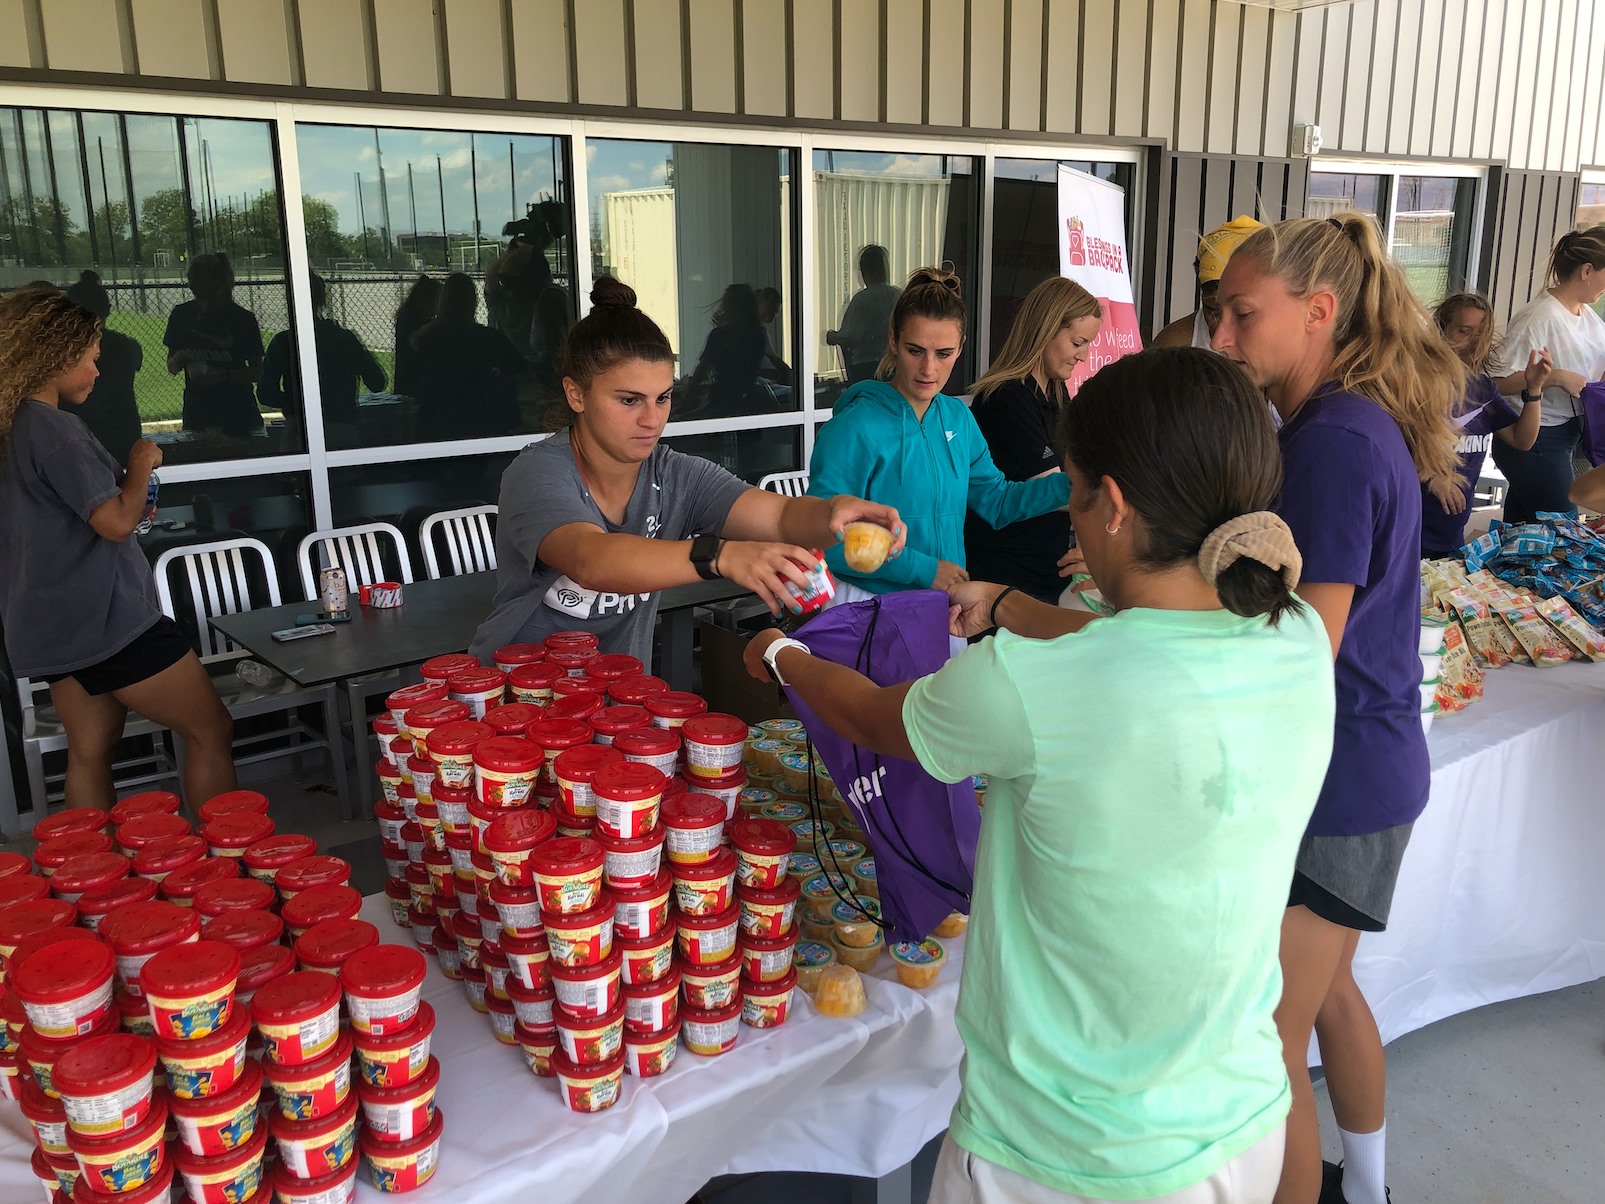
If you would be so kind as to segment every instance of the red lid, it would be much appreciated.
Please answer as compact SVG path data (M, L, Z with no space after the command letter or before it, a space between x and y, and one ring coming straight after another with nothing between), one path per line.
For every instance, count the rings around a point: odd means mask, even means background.
M198 834L188 833L138 849L134 855L132 865L135 873L144 876L169 875L180 868L202 860L207 856L208 848L205 838Z
M270 912L254 911L233 911L208 920L203 927L203 935L207 940L221 941L242 949L281 941L285 927L284 920Z
M377 1156L386 1158L405 1159L418 1154L441 1141L444 1125L444 1110L437 1105L434 1114L434 1119L424 1131L411 1139L395 1142L377 1138L364 1126L360 1127L359 1146L364 1155L370 1158Z
M601 867L605 859L601 846L591 839L580 837L560 837L548 841L537 848L530 858L530 863L537 874L550 877L584 875Z
M151 812L163 812L171 814L179 814L181 810L181 800L178 794L166 791L151 791L131 795L121 800L111 809L110 818L114 826L120 825L136 815Z
M649 998L678 991L681 983L681 970L671 965L668 973L661 978L650 982L630 983L623 984L623 995L627 998Z
M661 796L667 783L667 775L655 767L641 762L627 761L608 766L597 773L592 783L592 789L599 797L618 802L638 802ZM618 739L625 739L635 733L626 733Z
M544 638L543 645L549 652L554 649L589 649L594 650L599 647L599 637L590 631L579 629L564 629L552 633Z
M578 692L557 696L546 708L546 719L553 721L561 720L566 721L578 720L587 722L604 708L603 695L598 692Z
M28 934L19 942L8 960L12 967L18 966L34 954L52 945L65 942L77 943L102 940L86 927L66 926L45 929Z
M465 911L457 911L450 920L453 936L466 939L470 944L481 942L483 938L483 932L478 917Z
M412 1022L404 1028L394 1032L384 1034L353 1031L353 1039L358 1052L375 1053L406 1048L431 1036L436 1026L435 1011L427 1001L420 1001L417 1012ZM509 990L517 980L509 977Z
M321 922L307 929L295 944L295 953L302 965L308 968L336 969L355 953L379 943L379 932L375 925L360 919L336 919Z
M733 902L726 911L712 915L693 915L677 912L674 917L674 923L678 928L699 931L711 931L739 924L740 914L739 906Z
M192 898L192 905L198 914L208 919L232 911L270 911L275 901L275 893L272 884L252 878L219 879L197 889Z
M64 1192L57 1194L54 1204L155 1204L159 1201L164 1203L170 1199L175 1175L174 1164L165 1159L159 1169L140 1187L124 1193L110 1194L99 1192L92 1187L89 1176L80 1174L70 1197ZM356 1160L351 1165L356 1166Z
M610 885L608 889L616 903L627 903L642 902L660 897L672 890L672 879L668 866L663 866L651 881L643 885L635 886ZM618 843L631 843L649 838L629 838ZM660 826L657 830L657 840L663 840L663 831Z
M690 719L683 725L682 736L684 740L703 744L724 745L743 744L748 736L748 724L734 715L710 712Z
M303 931L325 920L356 917L361 908L362 896L356 889L345 885L327 885L309 888L283 904L281 914L286 924L292 929Z
M385 705L393 712L401 712L404 718L409 708L435 701L446 700L446 687L444 681L426 681L400 688L387 696Z
M524 664L513 669L509 675L509 684L512 689L537 692L550 691L558 678L565 675L565 669L546 661Z
M19 902L0 910L0 947L15 948L26 935L54 928L64 928L74 923L78 911L74 904L58 899L40 898Z
M567 719L543 719L531 724L526 731L527 738L545 750L551 752L592 742L594 733L589 724L581 720Z
M410 890L408 884L404 881L393 879L387 879L384 893L393 900L405 901L410 899Z
M452 676L465 670L475 670L481 667L478 659L465 653L454 653L434 657L424 661L420 668L421 675L427 681L448 682Z
M727 817L724 804L714 797L705 794L687 793L664 801L660 812L663 824L668 828L683 830L711 828L721 826Z
M292 950L282 945L267 944L240 951L241 966L236 992L238 996L245 996L257 991L265 984L295 970L295 958Z
M360 1081L356 1084L359 1097L363 1103L379 1106L399 1104L438 1088L440 1073L440 1064L434 1056L430 1056L423 1071L409 1082L399 1086L383 1086ZM487 1004L494 1010L511 1009L511 1004L504 1004L492 997L487 997Z
M74 857L60 865L51 880L51 888L58 894L80 894L91 888L105 885L129 876L130 860L118 852L105 851Z
M67 1133L68 1143L74 1153L95 1161L110 1162L124 1149L137 1147L163 1131L168 1123L167 1092L157 1090L153 1095L148 1113L140 1124L131 1129L98 1137L84 1135L69 1127ZM146 1186L131 1192L112 1195L90 1190L84 1198L96 1204L106 1201L124 1204L138 1196L146 1200L163 1198L159 1192L152 1196L144 1194ZM171 1176L171 1168L163 1157L161 1170L156 1173L152 1182ZM74 1198L76 1202L90 1177L80 1176Z
M574 646L556 647L548 644L548 661L570 673L577 669L582 669L597 655L594 644L590 647Z
M190 1175L242 1172L249 1166L259 1166L262 1161L269 1134L269 1126L258 1122L250 1139L240 1145L212 1155L197 1155L181 1142L173 1149L174 1164L181 1174ZM270 1204L271 1192L259 1189L246 1199L246 1204Z
M677 774L670 777L664 791L664 800L679 796L689 792L689 786L684 778Z
M642 705L647 698L670 691L669 683L663 678L647 675L635 677L629 677L610 683L608 690L609 697L616 703L626 705Z
M528 725L543 716L542 707L529 703L516 702L492 707L485 714L483 722L489 726L495 736L522 736Z
M548 961L547 969L552 978L569 983L581 983L611 978L619 974L622 967L622 950L616 946L603 961L590 965L574 967L561 965L554 961ZM586 1021L588 1027L595 1021Z
M169 1097L167 1106L175 1117L196 1119L230 1113L262 1094L264 1082L259 1064L247 1057L238 1080L225 1090L215 1095L187 1099L175 1096ZM192 1049L198 1052L220 1052L237 1044L243 1031L249 1033L248 1013L243 1009L235 1009L227 1024L207 1037L194 1041L177 1041L157 1038L159 1052L167 1057L180 1058Z
M216 795L203 804L199 812L200 820L204 824L228 814L244 811L265 815L269 809L269 801L265 794L250 790L238 789Z
M41 844L34 851L34 862L43 870L48 872L75 858L109 851L114 847L111 838L101 831L76 831L63 834Z
M128 877L86 890L76 901L81 918L103 917L124 904L154 900L157 888L156 881L142 877Z
M595 927L615 918L616 906L614 896L606 888L599 892L598 901L593 907L582 912L567 914L561 914L542 911L542 920L546 929L562 932L577 931Z
M735 821L729 825L728 833L732 844L737 850L755 855L774 857L792 852L795 848L796 836L788 826L780 821L762 818L744 818Z
M282 1161L274 1162L265 1179L276 1201L286 1202L348 1200L355 1199L355 1179L362 1161L358 1158L352 1157L342 1167L310 1179L301 1179ZM358 1106L358 1097L354 1093L348 1096L346 1105L330 1116L302 1122L289 1122L275 1109L272 1119L272 1131L276 1141L289 1140L290 1126L329 1126L316 1132L333 1134L350 1122Z
M399 734L399 728L392 714L387 710L374 718L371 725L373 732L377 735L395 736Z
M134 817L117 828L116 833L117 843L125 848L136 851L147 846L164 842L189 833L191 829L189 822L181 815L158 812L149 812Z
M712 854L705 862L686 864L674 864L672 873L675 878L690 881L708 881L735 873L737 866L736 854L730 849L721 847Z
M679 752L681 740L678 730L653 728L632 729L619 733L614 739L613 747L624 753L626 757L635 758L649 757L656 758Z
M570 674L558 679L553 686L554 697L559 698L582 694L605 695L607 683L584 674Z
M540 768L545 754L541 746L521 736L493 736L480 742L475 748L474 757L476 765L490 770L509 773L532 772Z
M110 980L115 970L115 957L110 947L102 941L67 940L50 943L19 959L14 956L9 973L9 983L24 1004L55 1005L82 998Z
M63 1124L66 1120L65 1108L60 1099L44 1092L32 1078L24 1075L21 1082L20 1109L25 1118L38 1124Z
M266 816L251 812L243 811L230 813L207 822L203 827L202 834L212 848L244 850L256 842L274 834L276 825Z
M693 693L681 691L670 691L655 694L647 698L644 703L647 710L656 717L667 718L687 718L707 712L709 706L704 699Z
M352 1057L353 1045L351 1034L346 1031L341 1031L331 1049L313 1060L295 1065L268 1063L263 1064L264 1077L271 1083L275 1082L294 1083L317 1079L329 1073ZM327 982L334 983L332 976L319 972L310 972Z
M397 945L378 945L360 951L345 962L339 976L340 984L347 993L367 998L396 996L418 988L425 978L427 965L425 957L415 949Z
M33 868L31 861L26 855L20 853L7 851L0 851L0 880L12 877L30 874Z
M234 947L211 939L171 947L154 954L139 972L142 993L172 999L202 996L237 983L241 964L239 952Z
M161 893L170 900L191 899L197 889L209 882L238 877L242 871L238 859L222 857L207 857L200 860L182 865L168 874L161 884Z
M352 869L351 865L343 859L332 855L313 855L300 858L282 867L275 878L278 890L288 898L315 886L332 885L348 885Z
M44 898L50 893L50 881L38 875L26 874L9 876L0 880L0 911L18 903Z
M257 989L250 1006L254 1023L281 1026L298 1023L324 1014L339 1003L341 991L339 981L329 974L319 971L298 971L284 974L269 981Z
M459 701L446 699L433 701L410 708L403 715L409 728L415 731L428 730L451 723L470 719L471 713L467 705Z
M615 736L625 731L651 727L651 715L644 707L636 705L615 705L606 708L592 716L590 720L594 730L600 735Z
M623 754L610 746L587 744L569 748L559 754L553 764L554 774L562 780L587 784L591 783L597 772L611 764L622 763L625 759Z
M536 643L509 644L495 650L492 657L493 662L498 665L510 665L514 666L538 663L546 659L546 651L543 645Z
M127 905L107 915L101 923L100 934L120 955L134 955L151 952L185 941L200 931L201 917L191 909L169 902L152 901Z
M317 852L317 844L315 838L297 833L282 833L266 837L251 844L243 853L243 861L248 870L272 871Z
M555 833L556 821L551 813L527 807L508 811L500 815L486 828L483 838L484 848L488 851L513 852L533 848L551 839Z
M470 754L480 742L494 734L490 726L482 722L466 719L441 725L433 730L427 739L427 746L434 757Z
M587 675L611 682L644 675L645 669L643 662L638 658L628 654L601 654L587 665Z
M502 670L494 667L482 667L477 665L473 668L453 673L448 679L448 690L450 694L477 694L495 691L499 692L505 687L507 676Z
M99 1096L119 1091L153 1075L157 1056L153 1042L146 1038L124 1033L112 1033L79 1041L57 1061L52 1073L52 1085L61 1095L71 1097Z
M795 877L785 876L774 888L766 889L738 886L736 890L738 901L763 906L777 906L797 902L801 894L801 884ZM755 948L771 948L786 943L786 937L777 938L751 937L751 942ZM787 931L794 939L799 929L794 926ZM745 933L743 939L750 939ZM771 940L779 943L772 945Z
M88 807L74 807L58 812L39 821L31 830L31 834L36 842L41 843L73 831L102 831L110 825L110 817L107 811Z

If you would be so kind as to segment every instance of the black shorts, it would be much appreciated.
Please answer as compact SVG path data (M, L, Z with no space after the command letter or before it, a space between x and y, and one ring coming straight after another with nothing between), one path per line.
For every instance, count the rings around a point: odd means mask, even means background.
M174 622L165 615L122 649L101 661L64 674L42 676L43 681L53 684L71 676L89 695L105 695L141 682L173 666L193 650Z

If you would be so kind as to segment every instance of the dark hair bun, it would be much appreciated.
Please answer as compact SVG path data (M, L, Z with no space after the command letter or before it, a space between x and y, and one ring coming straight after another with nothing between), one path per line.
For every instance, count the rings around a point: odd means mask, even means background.
M956 295L962 296L962 287L959 275L942 267L922 267L914 271L909 277L906 287L911 288L929 285L937 285L947 289Z
M593 307L614 307L630 309L637 307L637 293L630 287L612 276L601 276L594 281L590 297Z

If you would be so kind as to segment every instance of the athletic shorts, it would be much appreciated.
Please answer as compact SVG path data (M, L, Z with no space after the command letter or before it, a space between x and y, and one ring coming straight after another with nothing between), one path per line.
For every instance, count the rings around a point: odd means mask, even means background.
M1404 824L1378 832L1357 836L1324 837L1305 835L1299 848L1288 906L1302 905L1329 922L1358 931L1385 931L1400 865L1414 825Z
M43 676L44 681L53 684L71 676L91 695L105 695L141 682L173 666L193 650L174 622L165 615L122 649L101 661L65 674Z

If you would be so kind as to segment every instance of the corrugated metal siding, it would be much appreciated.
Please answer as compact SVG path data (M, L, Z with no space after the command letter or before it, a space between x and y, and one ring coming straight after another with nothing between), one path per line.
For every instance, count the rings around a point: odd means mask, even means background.
M1182 152L1269 156L1285 155L1293 122L1320 122L1330 152L1505 160L1517 169L1560 171L1605 161L1599 64L1605 57L1605 16L1591 0L1376 0L1291 14L1221 0L324 0L281 4L250 0L0 0L0 67L231 81L669 110L958 126L976 129L1160 138ZM90 8L114 10L116 19L84 23Z
M1490 238L1484 241L1496 250L1484 279L1501 325L1545 286L1548 259L1556 239L1574 226L1579 201L1580 177L1574 174L1533 171L1503 171L1490 181Z

